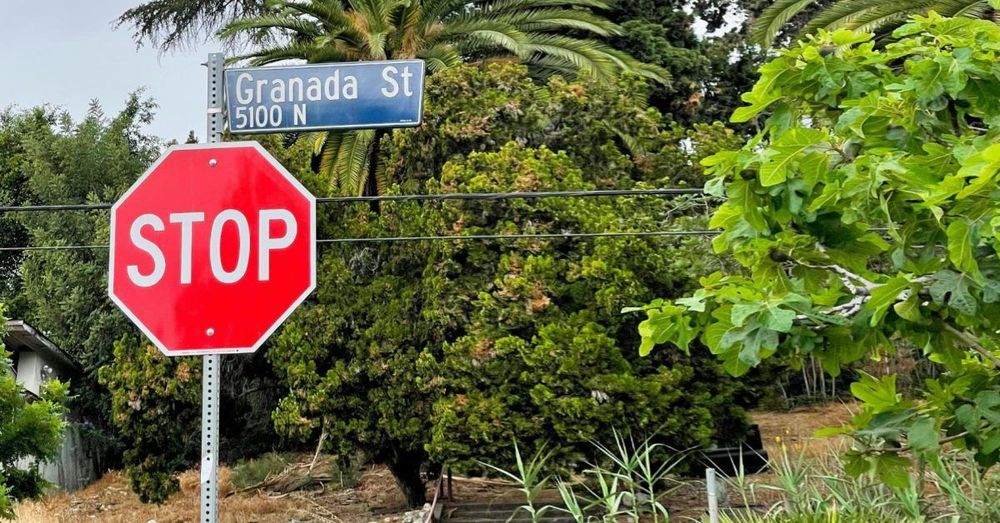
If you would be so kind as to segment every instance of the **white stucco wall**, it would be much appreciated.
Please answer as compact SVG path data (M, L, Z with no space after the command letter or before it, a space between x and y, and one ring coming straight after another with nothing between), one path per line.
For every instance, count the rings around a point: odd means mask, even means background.
M40 390L42 369L44 363L39 355L32 351L24 351L18 355L16 379L18 383L31 393L38 395Z

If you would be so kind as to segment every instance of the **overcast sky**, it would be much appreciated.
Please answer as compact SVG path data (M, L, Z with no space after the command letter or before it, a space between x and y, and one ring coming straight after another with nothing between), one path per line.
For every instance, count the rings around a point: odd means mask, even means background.
M131 91L141 88L160 105L156 117L147 131L166 140L184 141L190 129L203 141L205 136L205 69L201 66L208 52L218 51L218 44L206 44L161 55L158 51L147 46L137 49L131 38L130 27L113 30L113 21L128 8L140 4L142 0L0 0L0 110L10 107L26 108L47 104L66 108L77 120L83 116L91 100L98 99L108 115L116 114ZM703 21L694 28L700 33L704 32ZM729 25L738 25L739 20L734 18Z
M162 55L148 46L138 49L131 40L129 27L114 30L112 22L125 10L140 3L140 0L0 0L0 110L12 106L27 108L45 103L66 108L77 120L84 114L91 100L99 99L108 115L117 113L130 92L142 87L159 105L156 117L148 131L164 139L183 141L190 129L203 141L205 134L205 69L201 66L207 53L217 50L207 45Z

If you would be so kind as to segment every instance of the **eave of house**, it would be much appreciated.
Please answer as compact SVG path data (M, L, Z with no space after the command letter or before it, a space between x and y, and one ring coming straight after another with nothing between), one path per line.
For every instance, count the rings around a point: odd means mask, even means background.
M54 362L61 366L67 375L72 375L82 373L82 366L69 355L36 329L22 320L7 320L7 332L5 343L9 349L25 348L37 352L47 361Z

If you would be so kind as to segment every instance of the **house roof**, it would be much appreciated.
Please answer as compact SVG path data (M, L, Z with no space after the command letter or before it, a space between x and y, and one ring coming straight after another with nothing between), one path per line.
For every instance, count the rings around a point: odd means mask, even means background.
M4 340L9 349L17 349L26 348L47 357L47 360L56 362L67 371L73 373L81 373L83 369L81 365L73 359L70 355L60 348L35 328L22 320L8 320L6 324L7 328L7 334Z

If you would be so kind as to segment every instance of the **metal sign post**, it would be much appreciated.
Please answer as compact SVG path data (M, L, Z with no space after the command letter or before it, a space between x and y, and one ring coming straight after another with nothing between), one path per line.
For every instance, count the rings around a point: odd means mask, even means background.
M217 354L203 356L202 388L200 500L199 510L202 523L216 523L218 516L218 458L219 436L219 405L221 378L221 356ZM222 141L223 118L223 94L224 55L220 53L210 53L207 62L207 143L218 143Z
M111 206L108 285L109 297L165 356L203 355L200 494L197 521L215 523L218 519L218 485L221 370L221 354L254 353L316 286L316 198L257 142L221 142L224 129L224 54L212 53L207 59L207 144L173 145Z

